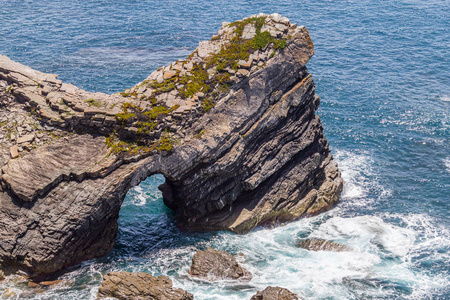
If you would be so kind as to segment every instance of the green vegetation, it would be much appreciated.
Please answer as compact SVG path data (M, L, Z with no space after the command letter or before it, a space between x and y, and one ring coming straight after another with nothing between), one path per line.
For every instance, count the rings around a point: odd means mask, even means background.
M106 144L107 146L110 150L108 156L112 154L126 153L133 154L137 154L140 152L147 152L151 150L146 146L140 146L133 142L120 140L115 136L115 132L108 137L106 137Z
M211 110L215 105L215 101L211 98L207 97L202 100L202 110L205 112L207 112Z
M199 139L204 135L205 131L205 129L202 129L200 132L194 135L194 138Z
M102 107L103 105L103 103L99 101L92 98L90 98L83 101L86 103L91 107L92 106L98 107ZM63 102L63 99L62 100Z
M168 132L164 132L166 133L163 133L158 141L154 144L152 148L157 150L160 151L165 151L170 152L172 149L174 145L175 141L171 138L169 133Z
M133 97L131 96L137 97L137 91L135 91L131 93L123 92L119 93L124 97Z
M156 105L156 98L153 102L151 99L152 106L150 110L145 110L141 107L127 102L122 105L122 112L116 115L116 120L123 126L132 125L138 127L136 132L138 135L135 141L127 141L119 138L116 132L114 132L106 139L106 143L111 153L127 153L136 154L140 152L148 152L152 150L165 151L169 151L172 149L174 142L170 137L168 132L163 133L158 141L150 145L147 143L145 136L149 135L163 118L178 108L180 105L176 105L171 108L161 105Z
M174 141L168 132L164 132L156 142L149 144L148 138L155 130L160 133L160 121L180 106L175 106L171 108L158 104L156 96L177 89L179 97L186 99L198 97L201 103L202 112L209 112L216 104L218 98L229 91L234 82L231 77L243 66L239 66L239 61L248 61L251 54L260 49L265 50L270 46L274 49L271 58L278 49L284 49L287 45L287 39L272 37L268 31L261 32L267 17L255 17L231 23L227 26L234 28L234 35L228 43L222 46L218 53L212 54L199 64L188 60L196 54L195 50L183 64L190 63L193 68L184 73L177 69L174 76L161 82L145 80L131 92L121 92L122 97L138 97L137 88L146 86L152 88L153 92L150 96L140 95L139 100L151 102L151 109L144 109L131 103L123 103L121 112L116 115L117 121L123 126L132 126L137 128L137 137L135 142L118 140L118 134L113 134L106 142L113 152L125 152L146 150L171 151L174 145ZM250 24L255 27L255 36L250 39L244 39L242 35L245 27ZM205 131L203 130L193 136L200 139ZM212 40L218 40L221 36L214 36Z
M257 50L266 48L271 42L275 50L285 48L287 43L286 39L273 38L268 31L260 32L266 20L266 17L255 17L244 20L233 22L227 26L235 27L235 35L228 44L224 45L218 53L212 55L205 59L205 64L200 64L194 63L189 75L179 76L179 71L177 71L177 75L160 83L155 80L148 84L155 89L154 95L173 90L176 84L180 84L179 95L185 99L191 97L200 92L210 96L203 99L202 104L203 111L208 112L215 104L214 98L222 94L227 92L232 84L229 69L237 71L239 67L239 60L247 61L252 53ZM251 24L255 27L255 35L252 39L246 40L242 38L242 34L246 25ZM215 74L211 79L208 70L214 70ZM191 53L192 58L195 52ZM211 40L220 38L216 37Z

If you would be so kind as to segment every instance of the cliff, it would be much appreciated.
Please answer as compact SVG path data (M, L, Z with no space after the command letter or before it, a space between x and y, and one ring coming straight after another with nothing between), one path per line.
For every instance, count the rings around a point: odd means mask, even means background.
M56 75L41 73L0 55L0 268L10 273L22 268L32 276L51 273L84 260L104 255L113 247L120 207L128 190L153 174L164 174L166 182L161 188L165 204L176 212L178 224L183 228L193 230L228 230L244 234L258 225L289 221L328 210L337 202L343 183L337 165L333 160L319 119L315 114L319 101L312 78L305 66L313 54L313 44L305 27L290 24L288 19L275 14L269 16L261 14L232 23L223 23L219 33L209 41L199 43L199 47L187 58L157 70L145 80L132 88L117 94L90 93L58 80Z

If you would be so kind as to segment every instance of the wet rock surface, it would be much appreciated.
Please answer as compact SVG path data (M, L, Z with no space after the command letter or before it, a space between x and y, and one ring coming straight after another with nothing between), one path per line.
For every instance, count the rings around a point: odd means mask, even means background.
M189 272L192 276L213 281L227 279L236 280L238 279L247 281L251 280L252 276L250 272L241 266L239 264L234 256L225 251L212 249L209 246L206 251L198 250L192 260L192 264Z
M151 300L190 300L195 299L193 295L183 290L172 287L172 281L167 277L163 276L155 277L147 273L112 272L106 275L105 275L101 286L98 292L98 299L109 298L128 300L142 300L146 299Z
M298 300L299 298L294 294L288 290L284 288L278 287L268 287L262 291L256 292L258 293L253 296L252 296L251 300Z
M303 248L307 250L314 251L324 251L339 252L352 251L352 249L348 246L337 243L330 241L320 239L310 238L312 239L300 240L297 244L298 248Z
M85 260L105 255L113 247L120 207L128 190L149 176L157 173L165 175L166 183L161 187L165 204L175 211L179 227L191 230L227 230L244 234L259 225L277 224L326 211L337 203L343 183L337 164L333 160L319 117L314 114L321 100L315 93L315 85L305 66L315 51L306 27L295 25L277 14L269 15L261 14L231 23L224 23L216 36L204 42L187 58L158 69L137 86L116 94L91 93L58 80L56 75L39 72L0 55L0 268L7 273L23 270L32 276L52 273Z

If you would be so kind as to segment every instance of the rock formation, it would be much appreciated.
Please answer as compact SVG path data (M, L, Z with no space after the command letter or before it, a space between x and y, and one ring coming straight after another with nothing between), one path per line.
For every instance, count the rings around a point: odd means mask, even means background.
M192 264L189 272L192 276L214 281L215 280L231 279L232 280L251 280L252 276L251 273L241 266L240 266L235 257L227 252L220 250L215 250L209 247L208 247L206 251L198 250L192 260Z
M290 24L289 20L277 14L269 15L260 14L234 23L223 23L219 33L209 41L203 42L189 57L157 70L135 87L116 94L90 93L58 80L56 75L41 73L0 55L0 269L10 273L22 268L32 276L51 273L84 260L104 255L113 247L120 207L128 190L153 174L163 174L167 182L161 186L165 205L175 210L180 227L193 230L228 230L244 234L258 225L289 221L328 210L337 202L343 183L337 165L333 160L319 119L315 114L319 101L312 78L305 66L313 53L313 44L305 27Z
M313 251L325 251L338 252L351 251L352 249L348 246L326 240L311 238L312 239L301 240L297 243L298 247Z
M288 290L284 288L278 287L268 287L262 291L256 292L258 293L253 296L252 296L251 300L298 300L299 298L294 294Z
M102 285L99 289L98 294L99 299L112 297L116 299L127 300L134 299L169 300L190 300L194 299L193 295L181 289L176 289L172 287L172 281L168 278L164 276L155 277L147 273L131 273L121 271L123 272L112 272L104 276Z

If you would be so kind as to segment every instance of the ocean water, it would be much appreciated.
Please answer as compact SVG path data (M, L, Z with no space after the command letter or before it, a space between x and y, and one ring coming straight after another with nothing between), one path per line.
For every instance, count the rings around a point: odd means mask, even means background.
M247 299L269 285L285 287L307 299L450 299L450 50L450 2L446 0L426 0L268 1L159 1L130 0L100 1L59 0L23 1L0 1L0 53L39 70L59 74L60 79L91 91L116 92L132 86L146 77L158 67L190 54L201 40L208 39L219 30L221 21L232 21L261 12L270 13L277 12L290 18L291 22L307 26L315 45L316 54L308 65L322 100L318 111L333 153L346 182L340 203L332 210L314 218L302 219L274 229L258 228L245 236L225 232L203 233L184 233L177 229L173 213L163 205L157 186L165 181L161 175L152 176L129 192L121 209L116 247L105 257L85 262L61 276L62 283L37 294L18 278L10 277L0 284L0 297L6 298L5 291L16 293L11 299L94 299L104 273L120 270L142 272L169 276L175 285L194 294L196 299ZM223 281L213 283L191 278L187 272L195 251L208 246L246 255L243 265L253 273L253 280L246 284ZM352 247L350 252L313 252L295 247L299 238L323 238Z

